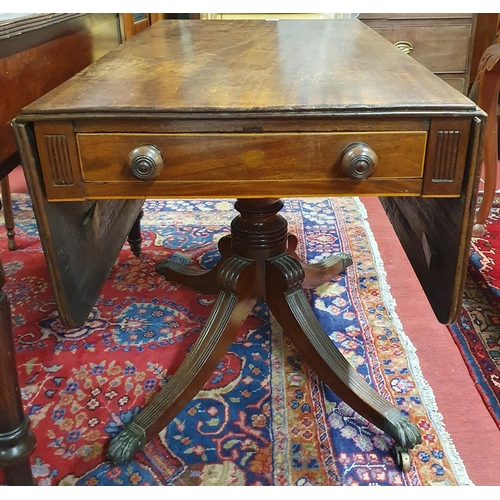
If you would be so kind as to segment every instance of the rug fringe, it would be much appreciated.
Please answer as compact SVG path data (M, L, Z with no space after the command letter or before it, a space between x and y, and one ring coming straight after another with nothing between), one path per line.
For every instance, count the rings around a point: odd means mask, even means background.
M380 280L380 290L385 306L406 351L409 365L414 379L418 387L426 408L440 438L456 479L461 486L474 486L468 475L464 464L456 448L450 435L446 430L442 415L438 410L433 390L422 374L416 348L404 331L403 326L396 312L396 301L390 291L390 286L387 280L387 274L374 236L368 221L368 213L363 203L358 197L354 197L363 221L365 231L372 250L374 260Z

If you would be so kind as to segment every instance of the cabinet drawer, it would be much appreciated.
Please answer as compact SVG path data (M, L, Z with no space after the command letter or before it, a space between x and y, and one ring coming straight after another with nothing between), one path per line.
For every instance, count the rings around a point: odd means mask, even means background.
M370 179L401 178L422 178L427 135L425 131L357 133L313 133L233 134L108 134L78 133L77 140L83 183L117 182L150 183L136 179L127 162L128 154L140 145L153 145L162 152L165 166L153 183L192 181L202 182L272 180L281 181L292 178L296 180L317 180L349 179L342 169L341 162L342 153L347 146L356 142L365 142L377 155L380 161Z
M452 76L443 74L443 75L439 74L439 75L442 79L443 80L451 86L462 93L465 93L467 90L466 85L466 81L465 77L456 76Z
M413 47L409 55L433 72L438 73L461 72L466 73L468 66L468 60L469 48L472 26L468 24L446 25L402 25L398 24L379 26L366 22L369 26L394 44L401 42L409 42Z
M359 19L394 44L409 54L416 60L461 92L467 94L470 76L473 39L476 21L476 14L403 13L377 13L375 14L360 14Z

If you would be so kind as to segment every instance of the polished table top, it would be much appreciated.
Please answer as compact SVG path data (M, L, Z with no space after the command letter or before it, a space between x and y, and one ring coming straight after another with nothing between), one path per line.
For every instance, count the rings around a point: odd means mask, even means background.
M192 113L196 112L233 113L278 113L284 115L298 111L308 114L376 109L388 111L433 110L470 110L475 108L474 104L404 53L397 53L392 45L358 20L205 21L183 20L159 22L105 56L54 91L25 108L23 114L84 113L90 110L96 113Z

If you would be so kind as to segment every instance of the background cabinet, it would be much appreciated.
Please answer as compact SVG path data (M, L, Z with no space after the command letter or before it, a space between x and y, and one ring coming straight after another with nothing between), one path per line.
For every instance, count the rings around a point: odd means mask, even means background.
M426 67L462 93L467 94L471 77L471 67L476 21L476 14L380 14L359 14L359 19L404 51L409 54Z
M0 20L0 178L5 177L19 162L14 134L9 122L15 118L22 108L48 92L118 45L120 41L117 14L32 14L4 20Z

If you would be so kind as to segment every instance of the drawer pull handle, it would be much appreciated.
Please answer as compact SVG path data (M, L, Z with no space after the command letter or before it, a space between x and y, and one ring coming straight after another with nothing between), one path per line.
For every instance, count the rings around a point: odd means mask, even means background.
M127 158L127 165L130 169L132 174L138 179L143 180L153 180L160 174L164 166L164 159L161 151L155 145L148 145L140 145L130 152Z
M342 153L342 167L344 172L352 179L367 179L372 175L378 163L378 157L374 151L366 144L357 142L347 146Z
M403 52L407 54L409 54L413 51L414 47L410 42L406 41L399 41L394 43L394 46L401 50Z

